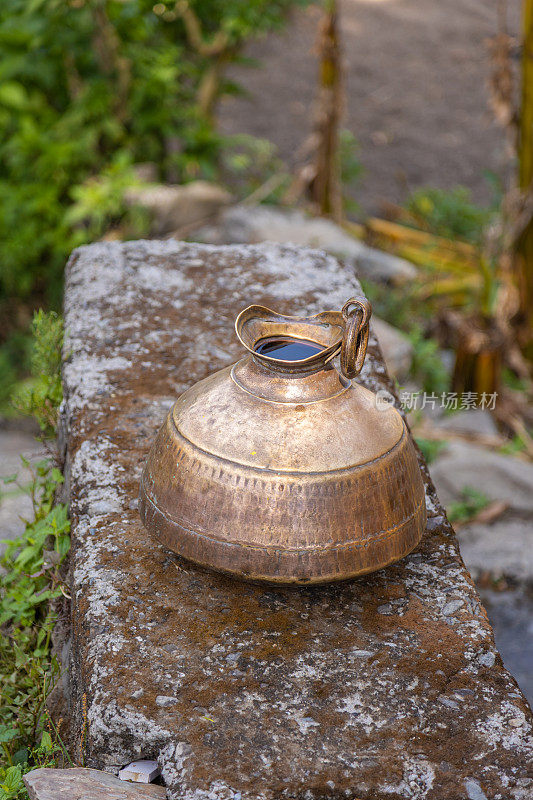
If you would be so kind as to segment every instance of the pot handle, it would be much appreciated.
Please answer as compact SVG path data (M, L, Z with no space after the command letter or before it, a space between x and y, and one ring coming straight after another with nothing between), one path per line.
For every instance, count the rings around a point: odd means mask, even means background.
M349 299L342 308L342 313L345 323L344 335L341 347L340 364L342 374L348 379L354 378L360 373L365 359L369 334L369 323L372 311L369 301L365 297L357 296Z

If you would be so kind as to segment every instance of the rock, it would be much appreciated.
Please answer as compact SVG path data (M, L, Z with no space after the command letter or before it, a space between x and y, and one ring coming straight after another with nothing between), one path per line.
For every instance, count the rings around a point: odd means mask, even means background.
M531 519L533 508L533 465L513 457L499 454L472 444L455 441L448 444L445 451L431 464L431 474L445 506L463 500L463 490L467 487L472 488L486 496L489 501L502 501L508 508L490 524L475 522L461 526L458 532L462 556L475 578L487 571L496 576L504 575L519 581L533 581L533 523Z
M118 776L120 781L129 781L143 783L149 783L156 779L160 774L160 770L156 761L150 760L142 760L131 763L120 770Z
M399 284L415 279L417 273L415 267L409 262L403 259L370 247L350 235L342 228L330 220L319 217L310 217L297 210L288 210L267 206L257 206L235 205L227 209L221 214L216 226L202 229L195 234L203 241L215 244L255 243L267 240L280 243L291 243L303 246L323 249L355 268L359 276L377 282Z
M130 189L125 197L129 204L140 206L148 210L152 216L151 230L154 235L164 235L179 231L192 225L197 225L205 222L216 216L221 209L232 201L232 197L230 193L218 185L205 181L199 180L187 184L179 185L167 185L161 184L152 186Z
M491 524L472 523L462 526L458 532L462 555L469 569L476 578L486 571L496 577L505 576L518 581L533 582L533 523L527 520L515 519L508 513Z
M470 778L465 780L464 784L469 800L489 800L477 780Z
M155 700L156 704L160 707L165 708L174 705L178 702L177 698L170 696L158 695Z
M391 376L400 381L407 377L411 366L413 353L413 347L407 336L397 329L382 319L372 316L372 322L373 328L379 342L387 369Z
M93 769L74 768L66 769L39 768L24 775L23 780L28 792L30 800L94 800L153 800L166 798L166 792L163 786L132 784L127 783L105 772Z
M479 434L485 436L498 436L498 430L491 413L485 409L478 408L474 409L467 409L450 415L442 416L435 424L439 429L449 431L453 433L464 433L472 435Z
M457 610L463 606L464 602L462 599L456 599L446 603L441 612L446 616L454 614Z
M324 587L289 589L250 584L202 570L184 562L149 537L132 506L145 457L171 399L195 381L234 360L241 351L233 332L234 315L249 303L260 302L287 314L338 307L359 288L350 270L324 254L284 244L212 248L170 240L165 242L102 243L75 251L67 268L65 307L64 419L73 543L71 557L72 635L69 700L78 734L83 724L82 698L87 702L86 760L90 766L107 767L140 758L157 759L171 800L311 800L399 798L454 800L465 797L465 780L477 780L488 798L526 800L522 781L532 757L530 708L496 652L490 626L422 461L428 512L427 533L416 551L399 563L361 579ZM372 390L392 390L372 334L361 381ZM95 514L93 501L103 499L119 503L122 510ZM157 696L177 698L169 708L157 705ZM444 614L447 603L461 599L462 605ZM441 696L454 702L460 709L438 702Z
M432 464L431 473L441 500L445 506L462 498L462 492L465 487L470 487L484 494L491 500L501 500L509 504L510 509L525 516L530 515L533 510L533 464L510 456L500 454L469 443L456 441L448 443L446 449Z

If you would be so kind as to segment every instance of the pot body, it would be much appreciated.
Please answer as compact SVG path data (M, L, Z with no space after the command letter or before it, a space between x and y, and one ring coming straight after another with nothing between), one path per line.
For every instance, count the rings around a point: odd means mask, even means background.
M417 545L425 528L426 515L424 490L415 450L401 415L392 407L377 409L375 394L341 376L330 363L316 371L280 372L250 354L237 363L210 376L185 392L171 409L150 452L141 482L140 511L144 524L167 547L195 563L250 579L286 584L311 584L346 579L377 570L405 556Z

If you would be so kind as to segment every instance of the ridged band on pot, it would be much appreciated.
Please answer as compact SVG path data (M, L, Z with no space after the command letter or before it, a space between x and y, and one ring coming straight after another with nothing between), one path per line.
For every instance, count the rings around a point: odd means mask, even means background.
M417 545L424 531L426 515L423 485L413 444L400 414L392 407L379 408L374 394L343 377L330 363L331 353L342 354L351 371L360 367L366 343L369 309L363 306L354 329L354 317L331 312L304 319L285 317L254 305L241 314L237 322L239 336L251 355L189 388L171 409L150 452L141 483L140 510L144 525L172 550L199 564L250 579L289 584L310 584L349 578L379 569L403 557ZM271 357L258 357L253 350L254 343L268 335L288 334L316 342L324 348L318 355L296 362L281 362Z

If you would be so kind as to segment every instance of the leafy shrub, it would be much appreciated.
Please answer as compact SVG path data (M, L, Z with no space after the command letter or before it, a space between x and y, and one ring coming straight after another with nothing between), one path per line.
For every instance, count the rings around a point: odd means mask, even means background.
M218 96L235 89L224 77L226 66L237 59L244 43L251 37L281 25L288 9L307 0L171 0L155 3L150 0L3 0L0 28L0 311L6 322L0 335L2 339L21 327L21 306L60 306L63 266L70 250L101 235L109 225L122 221L127 211L122 199L125 188L135 180L133 166L137 162L155 162L161 179L176 181L216 176L223 140L214 128L213 111ZM0 377L9 379L10 356ZM14 358L22 360L22 344Z
M239 134L231 137L226 141L220 157L220 173L222 178L231 185L232 190L245 199L249 196L256 196L256 192L260 192L259 202L268 202L273 203L281 201L291 179L290 174L278 154L276 146L268 140L246 134Z
M416 297L416 287L398 287L382 286L363 280L361 282L365 293L371 302L375 314L401 330L407 335L413 346L413 354L410 372L410 377L416 380L424 391L440 393L448 390L450 385L450 374L443 361L437 340L426 334L425 329L433 311L429 304L421 304Z
M45 313L42 309L35 313L32 325L31 369L33 377L17 391L13 398L14 406L23 413L36 419L43 433L48 434L53 433L57 420L57 412L62 398L61 369L61 355L63 340L63 320L54 312Z
M426 462L428 465L434 462L442 451L446 448L446 442L433 440L420 437L415 437L416 442L422 453Z
M449 190L443 190L435 188L425 188L413 192L406 204L406 209L416 226L435 234L452 239L456 238L476 244L481 242L485 229L492 219L494 212L491 208L481 207L473 203L470 191L465 187L459 186Z
M19 765L11 766L6 769L0 767L0 800L18 800L26 797L25 788L22 779L22 771Z
M9 339L0 349L0 414L9 410L9 403L11 394L20 372L27 368L28 362L27 352L28 346L28 336L21 332L15 332Z
M343 200L345 211L351 214L354 214L360 211L359 204L351 197L350 192L354 185L360 180L363 170L361 162L359 158L359 144L352 132L347 129L341 129L339 137L339 148L340 176L343 192Z
M475 517L490 504L490 499L483 493L471 487L467 486L461 490L461 499L455 502L449 503L447 514L451 522L464 524Z
M365 294L372 304L373 314L383 318L390 324L407 332L416 324L423 325L431 315L432 311L427 304L421 304L416 297L416 286L406 285L399 287L380 284L360 278L361 284Z
M413 376L419 380L424 391L439 393L448 391L450 383L450 375L440 355L438 342L432 338L426 338L422 328L417 325L413 325L407 334L413 346L413 357L411 371Z
M61 473L48 458L32 465L22 457L22 464L33 475L28 485L18 485L16 474L3 479L9 490L14 486L30 495L33 506L33 519L27 521L22 535L15 540L5 540L6 550L0 561L0 746L5 766L0 768L0 800L27 798L21 775L33 766L49 766L55 763L60 752L64 761L68 761L68 756L52 721L47 717L46 700L59 672L59 666L51 651L51 636L57 613L57 603L66 593L63 584L62 565L70 548L69 525L66 505L55 502L56 489L64 481ZM60 364L62 325L58 315L39 312L34 319L33 365L36 371L35 386L27 410L35 412L37 419L48 427L52 425L61 399ZM54 734L54 738L43 728L46 721Z
M0 580L0 623L4 634L0 642L0 676L2 680L0 738L4 754L10 761L21 759L33 744L33 737L41 722L44 701L58 673L58 665L50 653L50 642L55 616L52 601L63 594L60 566L69 549L70 541L66 506L53 503L55 490L63 479L59 471L44 459L33 468L33 478L28 490L34 502L35 519L27 524L23 536L7 542L7 549L0 562L4 572ZM25 468L30 468L28 462L24 461Z

